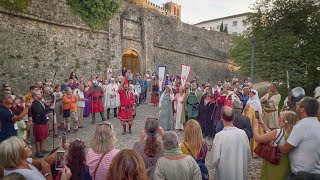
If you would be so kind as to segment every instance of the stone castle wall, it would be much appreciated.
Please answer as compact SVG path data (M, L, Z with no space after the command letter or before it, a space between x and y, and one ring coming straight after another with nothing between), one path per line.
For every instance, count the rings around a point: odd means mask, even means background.
M167 65L168 73L178 73L182 64L189 64L193 66L191 77L195 76L205 80L215 80L229 73L226 68L228 56L228 50L231 44L230 37L224 33L211 32L186 24L160 14L151 10L143 9L124 3L119 11L110 22L109 27L103 31L93 31L76 15L72 13L64 0L34 0L31 5L25 13L14 13L0 8L0 82L8 82L19 92L26 92L29 85L36 81L51 78L56 73L55 79L59 82L69 76L70 72L75 71L82 77L87 77L95 73L104 74L107 67L112 67L116 73L120 73L122 54L129 49L135 50L139 54L141 75L148 71L155 71L158 65Z

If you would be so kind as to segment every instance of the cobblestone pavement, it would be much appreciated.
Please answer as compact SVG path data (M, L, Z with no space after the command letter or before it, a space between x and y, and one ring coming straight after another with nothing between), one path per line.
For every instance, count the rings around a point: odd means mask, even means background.
M117 137L118 141L117 148L121 149L128 148L132 148L134 144L139 138L139 134L144 127L145 122L148 117L158 117L159 108L152 105L149 100L137 107L137 116L135 117L134 124L132 128L132 133L130 136L128 133L125 135L121 135L123 130L121 125L119 119L113 117L112 110L110 116L112 118L108 121L113 124ZM87 147L89 147L90 138L92 137L95 130L95 125L91 125L91 118L89 117L83 119L84 128L79 129L76 133L72 132L67 135L67 141L71 141L77 138L83 139L86 143ZM249 179L260 179L261 163L261 159L252 159L249 165ZM48 149L52 149L52 135L47 141L45 147ZM183 138L183 132L176 131L179 137L180 143ZM61 142L61 137L57 137L59 138L55 138L55 145ZM210 179L214 179L214 170L210 170ZM209 146L209 148L212 143L212 139L206 139ZM96 124L100 122L101 118L97 116ZM209 150L207 158L211 154Z

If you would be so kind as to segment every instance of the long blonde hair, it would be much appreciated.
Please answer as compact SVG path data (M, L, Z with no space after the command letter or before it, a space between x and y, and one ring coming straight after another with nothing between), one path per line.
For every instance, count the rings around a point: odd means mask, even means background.
M114 149L115 145L117 141L115 132L113 131L113 127L109 122L105 121L100 123L96 126L96 129L94 135L91 140L90 145L93 151L97 153L107 153Z
M296 113L292 111L282 111L281 113L280 111L280 116L284 117L284 118L286 121L286 123L284 127L283 128L285 132L286 135L289 136L294 126L298 120L298 117Z
M197 156L199 153L201 149L203 143L203 139L202 132L201 128L199 124L196 120L190 119L186 124L184 132L184 143L186 143L187 144L189 149L195 151L191 153L194 153L193 156Z

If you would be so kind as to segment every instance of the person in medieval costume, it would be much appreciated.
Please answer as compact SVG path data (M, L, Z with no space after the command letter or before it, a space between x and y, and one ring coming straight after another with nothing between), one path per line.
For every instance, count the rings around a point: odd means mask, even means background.
M91 103L90 111L92 115L92 124L96 123L95 122L95 115L96 113L100 113L100 115L103 122L105 120L104 113L104 109L102 100L104 93L102 87L98 86L98 82L97 80L93 80L93 86L90 87L86 93L89 98L89 99Z
M120 101L118 92L119 88L117 84L115 83L115 79L113 78L111 78L111 83L107 86L106 95L106 99L107 115L107 119L110 119L110 109L113 109L114 111L114 117L117 117L117 109L120 105Z
M254 127L253 125L254 119L258 118L255 116L258 115L261 117L262 113L262 108L260 100L258 95L258 91L251 89L249 92L249 99L246 106L243 111L243 115L247 116L250 120L251 126ZM250 142L251 152L253 153L252 155L253 157L257 157L258 155L254 153L254 149L257 147L258 143L253 139L251 139ZM263 130L260 126L259 129L259 134L263 134Z
M160 109L159 118L159 124L165 131L174 129L173 128L173 121L172 123L173 118L173 114L172 103L174 99L174 95L172 91L170 86L166 86L165 90L162 94L160 98L160 102L159 105Z
M197 88L197 84L196 81L192 81L191 84L191 89L190 87L186 93L186 112L187 120L193 119L197 119L199 112L199 105L201 98L203 94L200 89Z
M269 92L264 95L260 100L263 108L262 119L267 126L271 129L274 129L279 127L278 120L278 109L279 103L281 99L281 95L277 92L278 84L274 83L271 83L269 87Z
M174 102L175 118L175 129L179 130L183 130L183 124L186 122L185 117L185 88L182 86L179 87L179 92L175 95Z
M132 106L135 100L134 101L134 96L132 92L129 91L129 88L128 81L126 78L122 80L118 93L119 93L120 105L118 116L121 122L121 124L123 127L123 135L127 134L126 133L126 127L127 123L129 127L129 134L133 133L132 132L131 127L133 123L133 111Z
M215 129L213 121L213 113L215 106L216 101L212 92L212 90L211 86L207 86L204 92L205 92L200 101L199 108L199 115L197 119L201 127L203 135L203 137L210 136L208 137L213 137L215 133Z
M152 82L152 90L151 99L151 103L155 105L154 106L158 105L159 101L159 85L158 81L154 78Z

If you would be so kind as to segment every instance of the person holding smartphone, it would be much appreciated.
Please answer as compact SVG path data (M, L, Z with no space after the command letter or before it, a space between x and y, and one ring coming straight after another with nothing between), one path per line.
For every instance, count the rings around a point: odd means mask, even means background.
M30 158L32 154L31 146L21 139L15 136L14 136L7 139L0 144L0 166L4 168L3 174L6 176L13 173L18 173L24 176L28 180L53 180L51 169L51 167L56 161L56 152L54 152L50 155L45 158L39 159L34 159ZM71 175L72 175L70 169L66 167L60 172L62 173L61 180L66 180L70 179Z

